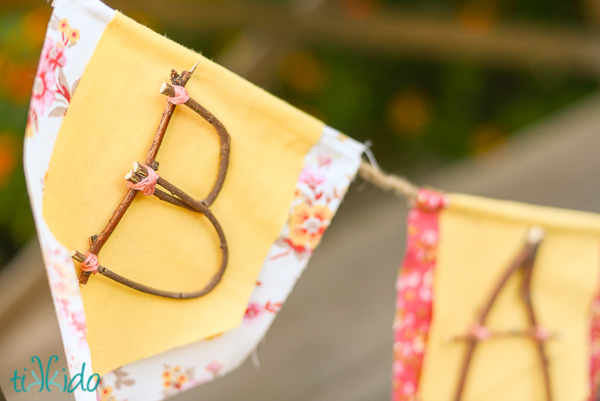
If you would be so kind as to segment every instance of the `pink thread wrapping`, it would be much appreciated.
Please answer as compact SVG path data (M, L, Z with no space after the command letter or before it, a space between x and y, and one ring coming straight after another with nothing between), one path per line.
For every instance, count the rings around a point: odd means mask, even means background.
M485 327L478 324L474 324L470 329L470 334L478 340L480 341L484 341L488 340L491 336L491 334L489 330Z
M534 337L538 339L538 340L545 341L549 340L552 336L551 332L546 328L542 326L536 326L534 330Z
M87 252L86 251L85 257L86 255L86 259L81 263L81 267L83 271L88 272L92 272L90 273L96 274L98 269L100 265L98 260L97 255Z
M127 187L130 189L142 191L146 195L153 195L155 190L156 184L159 176L152 168L148 167L150 166L142 165L146 167L148 175L141 181L135 184L130 182L127 183Z
M189 96L187 92L184 87L177 85L173 85L174 90L175 92L175 96L166 98L172 103L176 105L177 105L183 104L189 100Z

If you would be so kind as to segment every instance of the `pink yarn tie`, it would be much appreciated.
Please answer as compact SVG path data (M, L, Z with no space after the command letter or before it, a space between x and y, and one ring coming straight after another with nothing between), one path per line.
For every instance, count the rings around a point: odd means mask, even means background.
M489 330L485 327L477 324L474 324L470 329L470 334L478 340L480 341L484 341L488 340L491 336L491 334Z
M147 176L141 181L135 184L130 182L127 183L127 187L130 189L142 191L146 195L153 195L155 190L156 185L159 175L151 168L149 166L143 165L147 170Z
M546 341L550 339L552 335L550 331L546 328L542 326L538 326L534 328L534 337L539 340L542 341Z
M189 98L189 96L187 92L184 87L177 85L173 85L174 90L175 92L175 96L166 98L172 103L176 105L184 104Z
M96 255L88 252L86 252L85 256L87 257L81 264L82 271L89 272L96 274L99 267L99 263L98 259Z

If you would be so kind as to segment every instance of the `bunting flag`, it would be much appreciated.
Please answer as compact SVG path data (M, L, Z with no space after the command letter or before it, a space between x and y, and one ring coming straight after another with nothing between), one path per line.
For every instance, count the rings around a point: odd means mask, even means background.
M96 394L76 388L76 400L160 400L224 374L238 366L258 345L322 238L359 167L365 147L199 55L142 26L96 0L56 0L35 79L25 140L25 167L29 193L71 376L81 373L86 378L97 372L103 378ZM197 199L207 195L219 180L224 154L214 129L217 118L230 136L229 165L220 192L210 210L219 223L227 243L226 270L220 282L207 295L194 299L172 299L141 292L99 274L91 274L86 285L79 286L80 265L72 260L70 251L87 249L98 237L128 191L124 176L135 162L144 160L168 102L179 102L160 93L162 83L171 77L171 69L188 70L197 65L184 90L207 111L201 118L188 107L176 107L157 155L159 186L165 178ZM107 268L130 280L166 291L195 291L211 279L226 254L207 216L140 194L134 199L96 259L95 270Z
M397 283L398 296L394 332L393 401L413 400L432 401L443 400L532 401L593 400L599 383L600 325L598 290L600 267L600 216L589 213L556 209L456 194L446 195L422 189L408 217L408 240L406 254Z
M364 146L267 93L207 59L147 29L96 0L55 0L33 90L25 141L25 168L29 193L71 377L102 376L97 390L75 389L76 400L161 400L220 376L239 366L261 341L325 233L360 165ZM408 216L407 249L397 283L397 312L394 323L393 401L592 400L600 380L600 217L593 214L424 190L417 191L410 183L364 165L360 172L378 185L416 200Z

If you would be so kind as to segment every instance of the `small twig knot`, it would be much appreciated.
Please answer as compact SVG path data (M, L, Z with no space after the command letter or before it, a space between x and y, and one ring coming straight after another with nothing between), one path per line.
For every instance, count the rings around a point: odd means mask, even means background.
M485 341L491 338L491 332L485 327L479 324L475 324L471 326L469 331L471 336L478 340L479 341Z
M552 333L545 327L539 325L534 328L533 333L534 336L537 340L542 341L546 341L552 338Z
M134 184L134 183L128 181L127 186L130 189L142 191L144 194L149 196L154 194L155 189L156 185L159 175L150 167L146 165L142 165L147 168L147 176L139 182Z

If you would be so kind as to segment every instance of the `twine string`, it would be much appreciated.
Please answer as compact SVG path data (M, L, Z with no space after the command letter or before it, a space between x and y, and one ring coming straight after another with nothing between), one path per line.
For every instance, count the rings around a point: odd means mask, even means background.
M409 199L410 200L415 200L418 194L419 188L405 178L404 178L386 173L367 162L363 161L360 166L358 173L361 177L384 190L391 191L398 195Z

